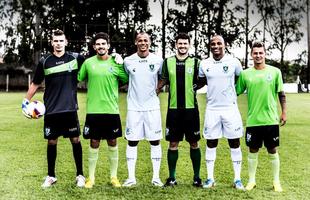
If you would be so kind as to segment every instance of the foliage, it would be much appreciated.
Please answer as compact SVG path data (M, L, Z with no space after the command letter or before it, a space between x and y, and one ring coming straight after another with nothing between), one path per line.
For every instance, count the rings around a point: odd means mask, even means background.
M72 154L72 148L68 139L59 138L56 170L58 181L56 185L49 189L43 190L40 186L47 171L46 156L46 142L43 138L42 128L44 119L34 120L25 119L19 107L25 93L0 93L0 110L1 124L0 133L1 137L0 154L1 169L0 174L0 185L1 199L110 199L177 199L181 200L196 199L245 199L276 200L309 199L310 195L310 183L308 179L310 175L309 154L306 150L310 144L309 120L310 110L306 109L310 101L310 94L287 94L288 120L287 124L280 128L281 134L279 151L281 163L281 177L284 193L276 193L272 191L271 165L265 147L259 153L259 161L257 173L257 188L250 192L237 191L232 188L233 170L227 140L221 139L217 149L217 159L215 165L215 176L217 183L216 189L208 190L192 187L192 168L189 156L189 145L184 141L179 144L179 159L177 165L177 175L178 185L173 188L159 188L151 186L152 171L149 142L144 141L139 144L137 166L136 170L138 185L133 188L112 188L109 184L109 166L107 146L105 141L101 142L99 157L96 173L96 185L91 189L80 189L75 186L75 167ZM127 178L127 168L125 154L127 141L119 137L119 166L118 175L121 181ZM162 139L163 156L160 176L163 181L168 175L166 154L168 147L168 143ZM86 93L79 93L79 115L81 127L83 126L85 118ZM243 138L241 144L243 156L242 178L245 185L247 181L247 149ZM82 139L83 151L84 174L88 175L88 152L89 140ZM202 138L200 145L202 154L201 173L201 178L206 179L205 156L205 142ZM123 128L125 124L126 108L126 99L125 94L120 94L120 109ZM243 119L246 119L247 106L246 95L241 95L238 99L239 106ZM163 126L167 109L167 93L160 94ZM198 101L200 108L201 125L203 124L205 104L205 95L198 95ZM42 100L42 93L37 93L34 99Z
M7 29L7 37L10 38L10 43L2 41L1 45L6 45L7 49L14 49L17 47L20 57L20 62L29 67L34 63L36 63L41 54L50 51L49 42L49 36L52 30L57 28L64 30L69 40L69 49L79 52L83 50L90 50L91 55L93 53L90 40L94 33L102 31L107 32L110 36L112 40L112 45L118 51L122 53L130 53L134 51L133 40L137 31L146 30L146 26L145 22L149 19L150 15L147 0L133 0L127 1L123 0L119 1L113 0L100 1L96 0L81 0L77 1L57 0L40 0L36 1L20 0L11 0L6 3L1 0L0 7L0 15L2 19L8 17L11 19L18 13L19 20L15 24L11 21L1 27ZM20 43L15 42L20 37Z
M194 40L195 51L195 55L198 56L209 55L210 51L208 45L210 38L214 33L222 35L225 39L228 45L232 45L238 37L239 33L240 20L236 18L234 11L228 6L233 2L230 0L222 0L218 1L214 0L196 0L198 1L190 0L179 0L174 3L181 7L185 7L185 9L179 9L173 8L169 9L169 15L167 19L168 27L169 32L174 34L169 36L168 36L170 43L174 45L174 36L179 32L184 32L191 33L192 37Z

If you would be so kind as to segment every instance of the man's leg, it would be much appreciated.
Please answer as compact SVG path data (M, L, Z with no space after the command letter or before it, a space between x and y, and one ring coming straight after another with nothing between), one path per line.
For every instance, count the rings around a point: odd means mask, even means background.
M160 170L162 154L162 150L161 148L160 141L158 140L154 141L150 141L151 147L151 158L152 162L153 170L152 184L156 186L163 186L163 183L161 182L159 174Z
M92 188L95 183L95 175L96 165L98 158L99 152L100 140L91 139L88 153L88 158L89 178L86 183L85 186L87 188Z
M216 148L218 144L218 139L215 139L211 140L207 139L207 144L205 158L206 156L206 164L208 177L206 182L204 183L203 187L206 188L211 188L215 186L214 171L214 166L216 158Z
M231 149L231 157L233 165L234 175L234 186L236 189L240 189L243 190L244 188L244 187L241 181L241 176L242 158L242 154L240 146L240 142L239 138L235 138L237 139L228 139L228 142Z
M278 152L276 150L276 146L275 148L267 149L268 153L269 153L269 157L271 161L272 168L273 180L273 186L275 191L277 192L281 192L283 191L280 183L280 177L279 179L280 173L280 161Z
M198 142L191 142L190 145L190 156L192 163L194 174L194 180L193 185L199 187L200 187L202 183L201 182L200 175L201 157L201 153Z
M178 143L180 142L176 142L170 141L169 146L169 148L167 154L167 158L169 170L169 177L166 184L168 187L167 183L170 185L174 185L175 180L176 178L176 166L178 158ZM173 184L169 184L171 183L173 183ZM168 182L169 180L169 183Z
M139 142L140 141L128 141L127 147L126 150L126 155L128 171L128 179L124 182L123 186L128 187L132 186L136 184L135 171L137 156L137 146Z
M57 154L57 143L58 139L48 139L47 148L47 159L48 171L48 175L45 179L43 184L42 185L43 188L45 188L49 187L55 183L56 183L57 179L55 175L55 166Z
M246 187L247 190L251 190L256 187L256 181L255 179L257 166L258 164L258 153L259 149L249 148L248 161L248 167L249 179L248 183Z
M121 185L118 179L117 179L118 161L118 149L117 140L115 139L109 139L111 140L107 140L108 148L108 157L110 164L110 170L111 184L115 187L121 187Z

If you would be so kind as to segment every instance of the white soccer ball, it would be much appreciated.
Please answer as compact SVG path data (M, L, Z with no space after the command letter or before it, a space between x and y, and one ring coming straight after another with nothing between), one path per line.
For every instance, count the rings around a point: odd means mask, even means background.
M32 101L27 107L30 114L33 119L38 119L42 117L43 116L44 116L46 109L44 105L41 101L39 101L35 100L37 101Z

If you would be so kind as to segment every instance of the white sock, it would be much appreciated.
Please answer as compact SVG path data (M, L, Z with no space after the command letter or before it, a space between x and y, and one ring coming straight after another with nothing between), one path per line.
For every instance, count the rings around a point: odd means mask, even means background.
M132 147L132 146L127 145L126 154L127 163L128 171L128 179L135 179L135 168L137 157L137 146Z
M153 168L153 179L159 179L159 175L160 167L161 163L162 153L161 145L160 144L158 145L151 145L151 157Z
M210 148L206 147L206 152L205 156L206 160L206 165L207 169L208 179L210 179L214 180L214 166L216 158L216 148Z
M231 148L231 157L233 165L234 173L234 181L239 180L241 180L240 176L241 172L242 159L242 155L241 148L239 147L237 148Z

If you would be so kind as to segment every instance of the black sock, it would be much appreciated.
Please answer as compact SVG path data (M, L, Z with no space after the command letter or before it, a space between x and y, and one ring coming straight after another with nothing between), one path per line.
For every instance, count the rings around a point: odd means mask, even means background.
M76 143L72 143L73 153L74 158L76 166L76 170L77 170L76 174L77 176L79 175L83 175L83 171L82 158L82 147L80 142Z
M57 145L47 145L47 154L48 170L48 176L55 177L55 165L57 153Z

